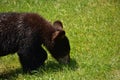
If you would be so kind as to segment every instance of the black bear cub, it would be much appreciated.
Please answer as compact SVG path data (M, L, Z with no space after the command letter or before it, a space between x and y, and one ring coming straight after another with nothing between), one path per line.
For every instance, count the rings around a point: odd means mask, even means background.
M47 54L45 50L43 49L41 45L43 44L48 50L55 59L60 63L64 63L66 64L70 62L70 48L69 41L65 34L65 31L63 30L63 26L61 22L60 21L56 21L52 24L39 15L34 13L17 13L10 12L6 13L0 13L0 56L3 56L17 52L21 64L23 69L23 71L27 72L39 68L42 64L43 66L44 62L47 58Z

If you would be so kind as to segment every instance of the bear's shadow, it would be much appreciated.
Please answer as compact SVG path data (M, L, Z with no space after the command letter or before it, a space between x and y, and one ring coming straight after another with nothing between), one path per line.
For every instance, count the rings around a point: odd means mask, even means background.
M33 71L32 73L28 73L31 75L38 74L42 74L43 76L45 71L47 73L51 72L49 73L59 71L65 70L63 69L66 68L69 70L71 70L75 71L78 67L78 65L75 59L71 59L71 61L68 65L60 64L56 63L58 62L51 61L47 61L47 63L43 66L38 69L39 70ZM16 79L17 78L19 74L26 75L26 73L23 73L21 68L16 68L18 69L10 70L7 72L0 73L0 79L4 80L7 79Z

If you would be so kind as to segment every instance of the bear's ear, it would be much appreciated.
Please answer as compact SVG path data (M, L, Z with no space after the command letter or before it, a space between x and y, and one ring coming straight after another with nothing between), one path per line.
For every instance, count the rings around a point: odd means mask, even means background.
M61 21L58 20L54 22L53 25L56 29L61 30L63 29L63 26Z
M52 36L52 40L56 41L54 40L58 39L63 39L65 36L65 31L61 30L62 31L55 31Z

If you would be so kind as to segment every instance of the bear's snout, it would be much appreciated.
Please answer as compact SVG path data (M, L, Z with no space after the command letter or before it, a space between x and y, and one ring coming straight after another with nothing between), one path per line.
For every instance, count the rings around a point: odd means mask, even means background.
M70 62L70 55L69 54L63 57L58 59L58 62L61 64L69 64Z

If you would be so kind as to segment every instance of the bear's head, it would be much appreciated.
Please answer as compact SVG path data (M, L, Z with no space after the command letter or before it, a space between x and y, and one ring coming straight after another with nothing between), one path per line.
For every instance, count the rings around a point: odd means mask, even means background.
M69 41L65 34L65 30L64 32L62 22L58 21L56 21L53 23L53 27L54 27L56 31L53 33L52 38L53 47L52 48L50 51L52 55L59 63L68 64L70 61L70 46Z

